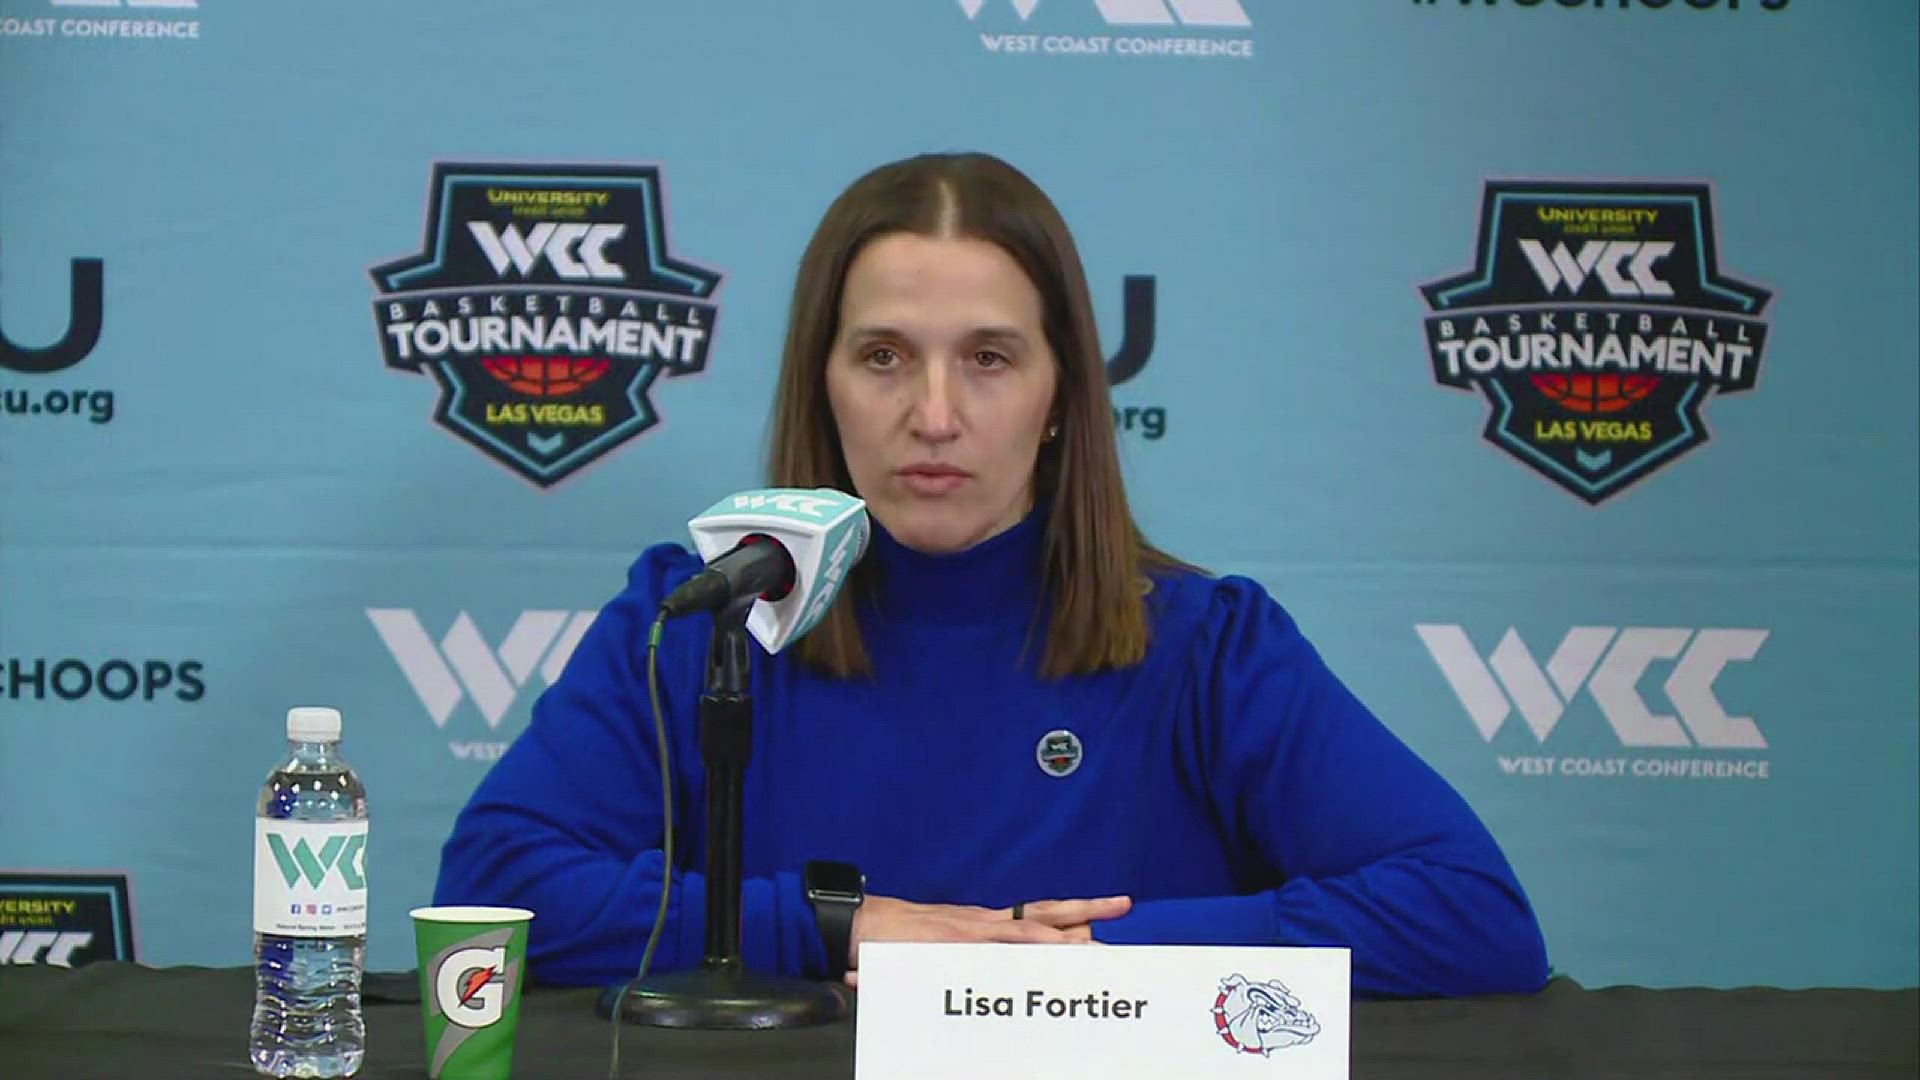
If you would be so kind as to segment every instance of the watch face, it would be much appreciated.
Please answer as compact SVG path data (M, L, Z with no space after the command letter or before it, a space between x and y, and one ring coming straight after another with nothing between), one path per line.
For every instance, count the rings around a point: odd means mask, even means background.
M816 896L853 900L861 898L864 891L864 878L854 866L842 863L813 863L808 866L806 877L807 892Z

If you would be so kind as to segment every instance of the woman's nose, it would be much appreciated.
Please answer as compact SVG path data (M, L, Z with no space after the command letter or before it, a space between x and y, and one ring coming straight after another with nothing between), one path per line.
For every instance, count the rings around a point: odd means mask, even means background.
M954 376L945 363L936 362L923 365L921 375L916 385L912 416L914 434L926 439L943 440L952 438L958 432L958 414L956 406Z

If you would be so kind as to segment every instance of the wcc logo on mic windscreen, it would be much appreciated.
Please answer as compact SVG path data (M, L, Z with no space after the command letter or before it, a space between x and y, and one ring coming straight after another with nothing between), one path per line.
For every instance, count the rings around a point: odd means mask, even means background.
M722 275L671 256L667 237L660 170L656 166L439 164L434 166L422 253L374 267L376 328L387 367L433 378L441 390L434 417L438 424L535 485L550 488L658 423L651 393L657 379L704 371L718 314L713 298Z
M1485 185L1474 269L1420 287L1430 310L1424 326L1434 378L1443 386L1482 393L1492 409L1483 434L1490 441L1590 505L1597 505L1709 439L1702 408L1713 396L1750 390L1756 385L1767 331L1768 290L1724 275L1719 268L1710 190L1705 184L1493 181Z

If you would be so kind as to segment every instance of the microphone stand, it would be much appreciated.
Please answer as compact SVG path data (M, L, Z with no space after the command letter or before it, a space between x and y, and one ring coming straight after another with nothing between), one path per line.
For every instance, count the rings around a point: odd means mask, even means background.
M751 668L746 618L757 597L748 594L715 615L707 669L707 689L699 702L701 748L706 774L706 935L704 960L699 967L653 975L633 985L620 1003L623 1022L659 1027L744 1030L801 1027L833 1022L848 1015L847 1001L842 988L818 981L757 973L745 968L740 951L744 777L752 746ZM621 988L614 985L600 994L597 1009L602 1018L610 1018Z

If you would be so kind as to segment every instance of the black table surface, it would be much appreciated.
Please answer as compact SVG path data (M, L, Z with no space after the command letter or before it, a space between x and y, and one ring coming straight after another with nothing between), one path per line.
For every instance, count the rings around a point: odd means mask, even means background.
M1355 1002L1351 1075L1358 1080L1542 1080L1546 1078L1734 1080L1845 1080L1920 1076L1920 991L1584 988L1559 978L1537 995L1434 1001ZM156 968L101 962L74 970L45 967L0 967L0 1079L9 1080L113 1078L238 1078L252 1075L245 1047L253 990L251 969ZM840 1080L853 1075L854 1025L850 1022L802 1030L733 1033L627 1028L621 1038L622 1077L631 1080L723 1080L740 1077ZM611 1026L594 1013L594 990L534 989L523 1001L515 1055L515 1077L606 1078ZM370 974L367 983L368 1058L360 1077L417 1079L424 1076L424 1044L413 974Z

